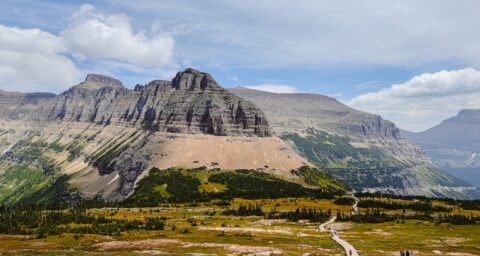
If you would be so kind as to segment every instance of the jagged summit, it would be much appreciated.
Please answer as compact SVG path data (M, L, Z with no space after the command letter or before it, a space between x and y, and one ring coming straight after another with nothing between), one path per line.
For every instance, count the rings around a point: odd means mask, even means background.
M220 88L220 87L210 74L198 71L191 68L189 68L181 72L178 72L175 77L172 81L173 86L178 89L188 89L192 90L199 89L204 90L207 88L211 88L213 87Z
M154 80L146 85L148 87L153 87L158 88L155 90L160 90L159 87L172 88L176 90L193 91L199 90L200 91L204 91L207 89L224 90L213 78L210 74L196 70L191 68L188 68L183 71L177 72L176 76L171 80ZM134 89L134 91L140 91L146 87L142 85L137 84Z

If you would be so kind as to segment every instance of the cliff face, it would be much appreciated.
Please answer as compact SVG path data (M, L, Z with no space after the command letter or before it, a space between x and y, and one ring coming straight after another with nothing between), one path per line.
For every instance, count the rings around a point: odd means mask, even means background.
M264 111L275 134L294 145L300 153L321 169L328 171L333 175L347 183L350 187L360 190L366 189L373 190L387 190L403 194L420 194L430 196L468 197L475 197L480 195L467 184L457 179L433 165L431 161L421 148L402 137L400 131L393 123L378 116L353 109L332 98L318 94L304 93L282 94L264 92L240 87L229 90L244 98L253 102Z
M253 102L266 112L270 124L277 135L288 132L304 132L306 127L320 128L325 131L336 134L367 138L370 137L392 139L400 139L400 134L399 130L393 123L383 119L382 117L353 109L339 102L333 98L319 94L305 93L283 94L266 92L240 87L229 89L233 93Z
M179 72L172 81L153 81L144 86L137 86L134 91L126 89L121 82L115 79L100 75L88 75L84 83L78 85L55 97L40 97L35 101L22 101L17 98L28 99L26 95L14 94L16 98L5 97L4 102L1 106L3 117L15 120L55 121L76 122L87 122L99 125L109 125L113 123L136 126L153 131L162 131L178 133L200 133L225 136L230 135L258 136L262 137L271 135L267 120L262 111L257 108L251 103L230 93L218 85L210 75L192 69L188 69L183 72Z

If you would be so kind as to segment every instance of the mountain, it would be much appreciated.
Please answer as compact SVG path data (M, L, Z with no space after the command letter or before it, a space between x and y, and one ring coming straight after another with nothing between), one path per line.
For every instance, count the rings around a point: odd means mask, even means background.
M405 136L417 144L421 146L437 165L445 169L454 175L470 182L475 185L480 186L480 109L466 109L460 111L456 116L443 121L442 123L425 131L416 133L412 132L404 132Z
M233 93L253 102L264 111L275 134L293 146L296 150L319 168L328 172L346 183L351 187L358 190L391 191L401 194L416 194L430 196L442 196L462 198L470 198L479 196L478 192L468 184L434 166L431 161L419 147L402 137L400 131L393 123L383 119L379 116L352 109L332 98L318 94L302 93L285 94L264 92L241 87L229 89Z
M249 169L266 172L288 180L299 180L299 174L291 171L309 164L307 160L298 155L287 143L272 135L271 129L263 112L252 103L225 90L209 74L190 69L178 73L171 81L156 80L144 85L138 85L132 90L126 89L119 80L105 76L92 74L87 76L84 82L72 87L59 95L43 94L0 93L0 201L6 203L44 200L43 195L55 195L62 191L78 191L81 195L89 197L100 195L108 199L123 199L132 193L137 182L147 175L150 168L166 169L172 167L218 169L230 170Z

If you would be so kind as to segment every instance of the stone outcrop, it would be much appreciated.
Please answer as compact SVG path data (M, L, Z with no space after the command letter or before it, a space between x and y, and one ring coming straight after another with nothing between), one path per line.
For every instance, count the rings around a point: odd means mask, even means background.
M120 88L124 88L124 87L121 81L117 79L107 76L99 74L88 74L83 84L93 84L98 85L101 87L105 86L109 87Z

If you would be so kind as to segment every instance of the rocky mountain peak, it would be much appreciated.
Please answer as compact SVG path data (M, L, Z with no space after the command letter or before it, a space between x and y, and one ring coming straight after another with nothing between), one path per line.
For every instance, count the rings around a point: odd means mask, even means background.
M184 90L204 90L208 88L220 88L220 87L210 74L198 71L191 68L185 70L177 73L175 77L172 81L173 86L177 89Z
M107 87L120 88L124 88L124 87L121 81L117 79L105 75L99 74L88 74L85 80L82 84L82 85L96 88Z

